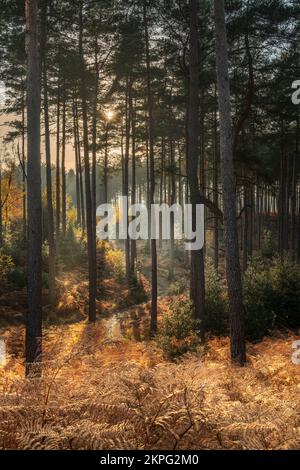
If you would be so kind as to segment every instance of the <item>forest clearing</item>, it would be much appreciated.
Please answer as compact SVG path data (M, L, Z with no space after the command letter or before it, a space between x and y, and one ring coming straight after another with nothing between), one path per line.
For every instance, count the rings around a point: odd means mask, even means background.
M130 452L187 452L210 450L300 450L300 4L298 0L40 0L0 0L0 451L96 451L112 464L115 451Z

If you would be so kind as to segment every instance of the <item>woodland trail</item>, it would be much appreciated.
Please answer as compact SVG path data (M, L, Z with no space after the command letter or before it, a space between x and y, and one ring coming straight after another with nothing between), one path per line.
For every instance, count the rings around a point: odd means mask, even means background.
M123 323L127 323L132 330L138 329L138 325L139 321L138 318L133 318L133 315L136 315L137 308L138 310L145 309L147 304L143 303L144 304L136 304L131 307L123 309L115 313L110 314L108 318L105 318L99 321L104 325L107 337L105 342L111 342L120 341L124 340L124 334L122 326Z

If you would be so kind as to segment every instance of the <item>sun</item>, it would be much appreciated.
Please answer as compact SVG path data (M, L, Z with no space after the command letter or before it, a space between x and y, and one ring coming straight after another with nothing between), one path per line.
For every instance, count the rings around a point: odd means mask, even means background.
M114 111L112 110L107 110L105 113L106 120L108 121L112 121L115 115Z

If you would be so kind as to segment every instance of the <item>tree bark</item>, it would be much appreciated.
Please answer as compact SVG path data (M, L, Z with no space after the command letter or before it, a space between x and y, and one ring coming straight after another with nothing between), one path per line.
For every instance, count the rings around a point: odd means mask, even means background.
M136 115L135 106L132 101L130 105L131 113L132 139L132 176L131 197L131 204L134 205L136 204ZM136 261L137 255L136 244L136 240L131 240L130 254L131 258L130 261L130 265L131 275L135 275L136 269Z
M56 148L56 242L58 243L60 235L60 210L61 206L60 195L60 184L61 186L60 177L60 99L61 101L60 92L60 69L58 72L57 95L57 115Z
M40 375L40 369L39 364L41 360L42 344L42 214L41 191L41 168L40 145L40 64L38 46L38 29L37 25L38 19L38 11L37 0L26 0L26 39L27 61L27 121L28 143L28 168L27 172L28 184L28 294L28 311L26 319L26 375Z
M213 185L214 203L218 208L219 202L218 185L219 171L218 138L217 115L217 110L215 110L213 115L214 127L214 164L213 181ZM215 215L214 222L214 267L218 272L219 266L219 219ZM215 88L215 99L217 90Z
M3 228L2 211L2 166L1 155L0 157L0 248L4 247L3 246Z
M82 230L83 234L84 234L86 227L85 205L84 197L83 180L82 160L81 155L81 148L80 133L79 122L78 107L77 100L75 100L76 123L77 140L78 146L78 158L79 180L80 197L81 205L81 220Z
M97 157L97 119L98 101L99 79L99 72L98 49L98 42L97 33L95 33L95 84L94 93L92 133L92 189L91 193L92 201L92 219L93 233L94 239L93 241L94 259L97 266L97 249L96 228L97 192L96 187ZM97 268L95 271L95 283L97 286Z
M198 175L199 161L199 73L198 28L198 4L197 0L190 0L190 62L189 85L188 125L188 149L187 168L188 180L190 192L190 202L192 206L192 221L193 231L196 231L196 206L201 203ZM205 336L204 327L205 303L204 266L204 254L203 249L199 250L194 250L190 252L191 260L190 297L195 309L195 316L200 324L200 335L203 341Z
M104 194L104 201L103 201L106 205L108 202L108 149L109 129L109 124L107 121L105 131L105 140L104 159L104 169L103 176ZM123 170L123 166L122 164L122 168Z
M151 80L151 63L150 59L149 36L146 0L143 0L143 15L145 39L146 59L146 69L147 91L148 119L149 143L149 162L150 184L150 205L154 204L155 188L155 172L154 149L154 133L153 110L153 102ZM150 331L152 336L156 334L157 330L157 248L155 239L151 239L151 263L152 267L151 274L151 318Z
M85 166L85 186L86 208L87 246L88 244L88 261L89 283L89 312L88 314L89 322L96 322L96 262L94 254L94 244L95 236L93 232L92 202L91 195L90 168L89 153L88 130L87 96L86 85L86 72L83 48L83 2L80 2L79 15L79 53L81 69L81 96L82 106L83 128L84 168Z
M172 173L171 174L169 201L171 207L176 201L176 189L175 166L175 156L174 143L172 137L170 139L170 165ZM169 273L169 278L171 281L174 277L174 267L175 245L175 225L174 214L175 213L171 212L170 229L170 250Z
M52 175L51 160L50 137L49 114L48 86L47 73L47 26L48 0L44 1L42 11L41 43L42 55L42 73L44 97L44 116L45 138L46 171L47 191L48 231L49 255L49 297L52 307L56 301L56 283L55 279L56 267L56 254L54 228L54 218L52 196Z
M224 215L225 245L226 273L228 290L229 304L230 337L231 343L231 355L232 361L244 365L246 358L246 352L244 334L243 305L242 286L239 258L238 237L236 215L236 201L233 162L232 134L231 121L230 92L228 66L228 62L227 39L225 21L224 0L214 0L214 12L216 52L217 72L218 94L220 121L221 172L223 191L223 211Z
M62 222L62 234L64 238L66 235L67 216L66 215L66 171L65 165L66 151L66 97L65 82L64 84L63 100L62 119L62 148L61 171L61 200Z
M25 145L25 95L23 92L22 101L22 188L23 192L22 203L22 208L23 230L23 240L26 241L27 237L27 216L26 193L26 168Z
M126 79L126 85L125 108L125 117L126 121L125 126L125 147L124 170L124 187L123 196L127 198L126 223L127 230L125 242L125 260L126 280L128 285L130 285L131 278L130 267L130 241L128 235L128 206L129 184L129 163L130 141L131 119L130 107L130 103L132 99L132 82L131 78L127 76Z
M81 212L81 207L80 186L79 166L78 149L78 142L77 129L76 116L75 99L75 95L73 98L73 135L74 141L75 159L76 181L76 198L77 220L77 224L79 227L82 223Z

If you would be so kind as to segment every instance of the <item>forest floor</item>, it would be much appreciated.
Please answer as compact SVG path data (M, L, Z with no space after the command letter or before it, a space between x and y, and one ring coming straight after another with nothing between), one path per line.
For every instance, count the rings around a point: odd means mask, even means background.
M300 366L291 364L292 344L299 336L278 335L256 344L248 344L248 364L243 368L231 366L229 358L229 342L227 338L210 338L205 353L189 354L174 363L166 359L157 343L148 339L150 304L146 301L136 303L136 298L129 293L124 284L111 277L101 279L103 298L97 305L99 319L95 325L88 324L85 315L87 292L84 270L60 276L60 300L56 311L46 308L44 340L43 375L41 379L24 380L23 350L24 328L19 321L26 309L26 292L13 293L0 297L0 336L6 340L7 358L0 368L0 449L250 449L300 449ZM170 298L165 296L159 299L159 318L167 311Z

